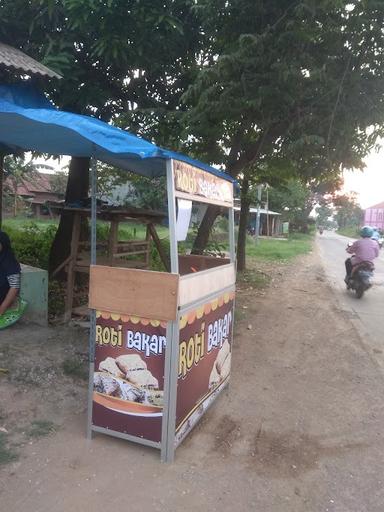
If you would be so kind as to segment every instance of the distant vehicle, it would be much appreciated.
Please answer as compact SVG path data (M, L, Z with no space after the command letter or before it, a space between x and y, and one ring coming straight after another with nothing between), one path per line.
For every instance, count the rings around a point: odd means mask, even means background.
M376 241L379 245L380 248L382 248L384 239L382 235L377 227L373 227L372 229L374 230L373 236L371 238Z
M370 261L364 261L352 267L352 272L350 276L345 278L345 282L348 290L352 290L356 293L356 298L360 299L368 289L372 287L372 282L374 271L374 264ZM347 248L347 252L353 254L350 249L354 243L349 242Z

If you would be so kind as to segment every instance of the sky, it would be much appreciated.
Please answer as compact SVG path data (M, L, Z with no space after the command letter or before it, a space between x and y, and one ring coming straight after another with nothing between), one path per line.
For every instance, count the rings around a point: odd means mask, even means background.
M359 171L346 171L344 174L344 191L349 192L353 191L357 193L360 204L363 209L378 203L384 202L384 147L378 152L373 152L365 159L366 167L363 172Z

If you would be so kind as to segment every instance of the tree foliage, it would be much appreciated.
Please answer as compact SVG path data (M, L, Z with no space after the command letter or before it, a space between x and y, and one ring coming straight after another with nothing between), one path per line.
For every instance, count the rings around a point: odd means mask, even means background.
M364 157L383 133L384 105L384 68L383 53L384 3L375 0L152 0L3 0L0 7L0 39L20 48L63 74L64 80L51 84L48 93L58 106L114 122L162 145L185 151L221 167L241 182L243 203L239 245L240 268L244 265L245 221L253 185L265 181L275 185L293 176L312 189L323 183L335 182L343 167L362 168ZM210 210L202 229L210 229L216 217ZM71 169L80 171L81 167L73 165ZM197 241L208 238L198 235Z
M26 160L25 155L21 155L17 157L10 156L4 157L4 172L6 180L4 189L5 195L5 205L8 209L12 203L13 215L16 216L18 212L18 202L19 198L17 194L18 187L25 182L32 183L38 172L37 168L32 160Z
M255 0L201 0L197 6L209 43L203 58L199 75L184 97L189 108L186 129L191 150L226 169L231 175L242 179L245 186L249 187L249 180L277 161L285 161L304 182L329 180L330 176L339 174L342 167L363 168L363 158L374 145L383 128L384 61L380 58L383 48L383 26L384 4L375 0L355 1L306 0L295 2L288 0L273 0L266 2ZM243 250L240 240L246 234L239 230L239 246Z
M62 109L93 115L109 122L113 120L121 126L161 144L177 148L180 130L180 97L192 80L196 67L195 56L200 46L200 28L192 8L194 0L117 0L111 1L71 0L3 0L0 7L0 39L18 47L63 75L63 79L52 83L46 90L53 101ZM72 215L61 216L59 229L51 252L51 271L68 255ZM66 200L85 197L88 193L88 179L82 179L73 173L87 173L87 162L83 160L70 166ZM71 186L78 186L77 190L72 190Z
M356 194L353 191L352 193L340 195L335 197L333 201L334 206L335 210L335 219L339 227L342 228L354 226L358 227L361 225L363 218L363 211L361 207L358 202Z
M282 220L290 222L290 228L302 231L306 231L309 219L309 215L313 209L312 194L310 188L297 179L291 179L278 187L271 188L269 192L269 209L282 213Z
M74 0L3 0L1 10L0 39L18 47L63 75L63 80L51 84L49 94L60 108L93 115L107 121L125 113L124 124L136 132L163 139L172 126L180 96L192 79L195 67L195 53L200 45L199 28L196 16L191 8L194 2L189 0L117 0L110 1ZM168 110L172 113L170 120L165 120Z
M334 222L332 219L334 211L332 206L328 200L324 199L319 204L315 209L317 217L316 218L316 223L318 226L322 226L326 228L334 226Z

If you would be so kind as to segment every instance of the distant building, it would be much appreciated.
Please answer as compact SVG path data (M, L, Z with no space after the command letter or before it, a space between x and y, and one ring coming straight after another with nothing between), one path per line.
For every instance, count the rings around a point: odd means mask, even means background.
M52 174L42 173L39 172L32 175L34 177L25 178L20 180L16 187L16 196L23 201L26 205L30 207L32 215L38 218L47 215L51 215L50 211L45 205L47 201L59 201L63 199L64 195L54 190L53 182L56 176ZM11 194L14 194L14 186L10 178L7 178L5 182L5 188L8 189Z
M277 236L282 235L284 231L283 227L283 223L281 220L281 214L267 209L261 208L259 210L255 207L249 207L248 231L255 234L256 232L257 220L257 216L258 210L260 215L259 224L259 235L266 236ZM235 222L238 223L240 216L240 206L234 206L235 214Z
M370 207L365 210L364 219L364 225L368 225L373 227L377 227L379 229L384 231L384 202L377 204Z

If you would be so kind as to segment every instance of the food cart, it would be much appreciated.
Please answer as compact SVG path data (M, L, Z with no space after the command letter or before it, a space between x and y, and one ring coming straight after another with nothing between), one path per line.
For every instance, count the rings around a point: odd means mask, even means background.
M151 446L160 449L162 461L172 461L176 448L199 420L209 406L229 383L234 315L233 311L236 273L235 266L233 207L233 184L222 177L176 159L170 159L166 162L171 272L159 272L95 265L91 265L89 304L95 312L91 339L96 341L94 358L91 362L89 397L89 432L100 432ZM179 255L177 235L179 218L190 201L221 206L227 210L229 222L229 255L223 258L197 255Z
M89 358L90 365L88 417L88 437L95 431L160 449L162 461L173 461L174 451L229 382L234 317L235 257L233 199L233 180L227 175L207 165L184 156L158 147L133 135L95 119L57 110L39 93L23 85L15 86L0 86L0 147L4 153L32 150L57 155L63 154L91 158L91 247L89 305L91 309ZM170 273L98 264L96 232L97 210L97 160L149 177L166 175L168 204ZM188 228L192 202L218 206L226 211L229 229L228 253L225 257L179 254L178 241Z

